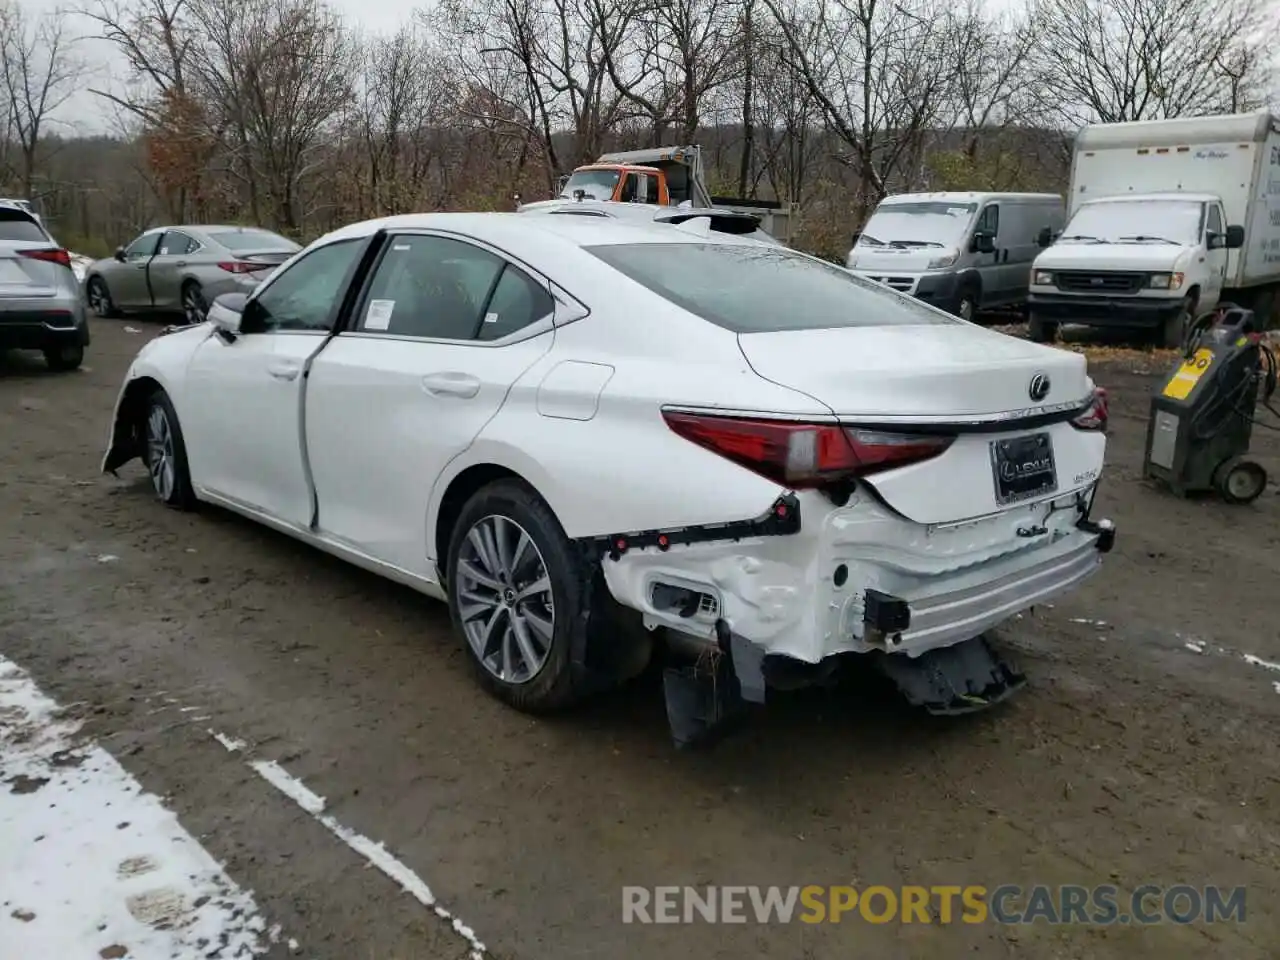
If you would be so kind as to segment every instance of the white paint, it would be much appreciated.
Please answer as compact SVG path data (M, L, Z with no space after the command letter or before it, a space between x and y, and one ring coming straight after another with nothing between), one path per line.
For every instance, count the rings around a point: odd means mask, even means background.
M156 797L148 793L102 748L78 736L79 722L63 719L55 702L44 696L25 672L0 656L0 960L94 960L106 947L125 946L128 960L165 960L194 957L244 958L266 952L265 924L250 894L240 889Z
M1280 663L1270 662L1250 654L1242 654L1244 661L1252 665L1261 667L1268 670L1280 672Z
M483 960L487 949L472 929L439 903L428 885L417 874L378 843L344 825L325 812L326 804L324 799L274 761L249 761L248 766L267 782L313 817L347 846L383 873L407 893L441 918L449 922L453 930L468 943L470 960ZM243 749L244 743L211 730L211 735L230 752L238 753Z
M920 324L928 310L887 291L833 279L833 267L778 249L724 285L743 317L759 310L758 299L801 303L821 285L837 310L876 315L876 324L741 334L706 321L614 271L588 250L607 243L759 247L731 236L694 237L666 226L573 216L449 213L410 215L354 224L322 237L258 288L261 295L300 276L292 271L342 240L428 228L505 253L537 281L555 285L555 309L493 342L283 334L241 338L232 349L199 328L150 340L134 358L129 375L160 381L180 411L194 493L438 597L437 535L445 494L462 471L487 463L513 471L538 491L570 538L737 523L764 516L787 487L672 430L661 414L667 405L803 424L839 413L852 420L916 425L973 417L1002 432L963 433L938 457L868 475L868 493L839 506L812 490L798 493L805 532L798 536L729 538L666 551L632 550L604 567L613 598L665 626L690 629L684 618L651 606L655 577L710 585L737 633L767 652L815 662L841 652L867 652L858 599L867 586L906 580L913 621L898 650L913 655L970 639L1024 611L1069 592L1100 568L1095 536L1079 528L1075 499L1101 475L1107 438L1064 422L1047 425L1061 488L1035 502L997 503L989 445L1019 416L1082 403L1094 389L1083 357L960 323ZM811 424L786 442L797 467L818 448ZM1029 405L1027 383L1040 371L1053 382L1044 404ZM822 557L849 557L848 583L837 589ZM704 281L685 267L671 288L693 297ZM324 532L311 527L316 489L324 491ZM1020 525L1044 526L1048 535L1029 540L1016 534ZM390 300L369 305L371 327ZM305 458L298 409L306 409ZM768 266L773 257L797 258L787 266ZM368 469L394 457L396 470Z

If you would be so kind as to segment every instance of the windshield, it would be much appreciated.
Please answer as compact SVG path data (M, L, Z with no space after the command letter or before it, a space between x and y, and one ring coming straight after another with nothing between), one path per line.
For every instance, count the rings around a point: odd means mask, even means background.
M214 241L232 251L280 251L295 252L301 248L298 244L270 231L255 229L241 229L243 230L213 232L209 235Z
M737 333L749 333L868 326L944 324L959 321L873 283L856 278L846 270L783 248L725 243L648 243L593 246L584 248L611 267L660 296L707 321Z
M1106 243L1125 242L1161 242L1183 244L1198 243L1203 204L1193 201L1147 200L1123 200L1087 203L1079 207L1064 230L1059 242Z
M876 247L890 245L945 247L956 246L962 241L977 209L977 203L937 201L915 201L907 202L881 203L864 228L858 242L858 247Z
M569 179L561 193L563 197L574 198L576 191L582 190L587 198L606 201L611 199L620 175L617 170L586 170L575 172Z

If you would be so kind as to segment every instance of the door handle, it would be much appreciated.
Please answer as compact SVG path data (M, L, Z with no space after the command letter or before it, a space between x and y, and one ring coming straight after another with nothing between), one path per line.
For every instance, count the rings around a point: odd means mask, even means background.
M300 371L300 366L295 364L289 363L278 362L268 365L267 370L270 376L279 380L290 381L294 380L298 375Z
M183 260L177 260L174 265L178 267L184 267L187 265L187 261Z
M442 372L423 376L422 381L422 387L428 393L435 396L450 396L466 399L474 397L479 391L481 385L479 379L468 374L453 372Z

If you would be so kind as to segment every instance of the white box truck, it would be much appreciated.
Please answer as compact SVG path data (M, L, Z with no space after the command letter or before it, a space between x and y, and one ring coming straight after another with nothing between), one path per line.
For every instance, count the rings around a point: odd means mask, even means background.
M1034 261L1028 298L1029 336L1040 343L1053 340L1061 323L1149 330L1163 347L1179 346L1188 321L1224 300L1254 309L1261 324L1267 325L1280 279L1280 124L1268 111L1238 115L1091 125L1077 134L1072 165L1068 223L1058 238Z

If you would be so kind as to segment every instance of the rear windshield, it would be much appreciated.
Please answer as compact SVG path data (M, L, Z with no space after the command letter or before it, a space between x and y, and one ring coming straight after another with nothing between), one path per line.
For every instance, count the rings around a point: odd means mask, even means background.
M868 326L937 324L960 322L836 267L784 249L732 244L653 243L590 246L585 249L613 268L657 294L708 321L738 333Z
M296 251L300 249L299 245L281 236L265 230L247 229L243 230L215 232L208 234L214 241L233 251L251 250L262 251Z
M0 241L41 242L49 242L49 238L43 229L28 216L16 211L6 211L0 210Z

